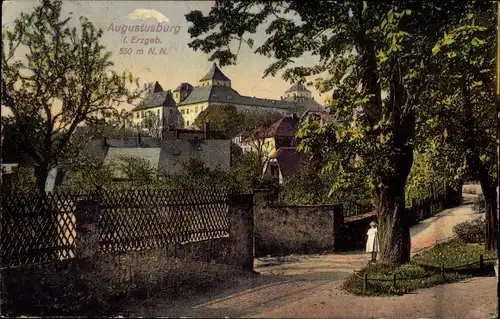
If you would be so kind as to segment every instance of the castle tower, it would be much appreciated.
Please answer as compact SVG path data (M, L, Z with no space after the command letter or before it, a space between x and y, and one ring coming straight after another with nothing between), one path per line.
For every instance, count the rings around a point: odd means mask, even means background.
M231 82L229 78L225 76L215 63L214 63L212 67L208 73L201 79L200 78L199 85L202 86L226 86L231 87Z
M306 98L312 98L312 94L311 91L306 88L302 83L298 82L293 85L286 91L285 92L285 98L288 99L293 99L301 97Z
M193 86L188 83L182 82L177 88L173 90L173 98L177 104L181 102L190 94L193 89Z
M164 91L158 81L154 82L150 82L144 85L144 89L146 97L148 97L155 93L162 92Z

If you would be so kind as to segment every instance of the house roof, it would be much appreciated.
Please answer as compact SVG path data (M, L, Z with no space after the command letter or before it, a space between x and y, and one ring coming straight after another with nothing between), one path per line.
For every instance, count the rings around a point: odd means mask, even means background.
M210 80L229 81L231 80L222 73L222 72L214 62L212 66L212 67L209 71L200 81Z
M306 88L301 82L298 82L294 84L284 93L297 92L312 92Z
M158 169L160 157L161 148L134 148L130 147L120 148L116 148L110 147L104 160L104 165L113 162L121 162L120 157L122 156L139 158L148 160L152 167L156 170ZM115 172L116 177L123 177L123 175L120 171Z
M297 108L295 101L283 100L274 100L251 97L240 95L238 92L231 88L226 86L199 86L192 89L191 93L177 106L182 106L206 102L237 105L243 105L260 107L264 107L284 109L288 110Z
M172 93L169 89L168 91L164 91L153 93L151 94L138 104L132 111L143 110L162 106L167 107L176 107L175 99L174 101Z
M320 104L313 99L309 98L298 98L295 102L297 105L299 110L303 111L307 111L324 112L325 108ZM290 97L284 100L290 101Z
M193 88L194 87L190 84L185 82L182 82L177 88L172 91L174 92L184 90L189 90Z
M268 133L271 137L280 136L293 137L295 136L297 131L300 124L299 119L286 116L274 123L269 127Z
M295 147L281 147L270 156L270 158L275 159L278 163L281 173L284 178L289 178L300 173L306 164L307 163L305 154L298 152Z
M263 127L257 128L248 132L241 133L240 135L244 141L245 140L256 134L261 138L280 137L295 137L297 131L301 121L297 118L293 118L289 116L285 116L268 127Z
M164 173L180 173L183 167L182 164L191 158L201 160L207 168L212 169L218 168L226 171L230 169L231 147L231 140L182 140L165 140L162 144L158 170Z

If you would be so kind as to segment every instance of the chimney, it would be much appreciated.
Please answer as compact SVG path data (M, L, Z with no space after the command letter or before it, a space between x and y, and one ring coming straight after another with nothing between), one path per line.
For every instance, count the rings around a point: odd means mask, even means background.
M206 140L208 139L209 127L209 123L205 123L204 126L204 139Z

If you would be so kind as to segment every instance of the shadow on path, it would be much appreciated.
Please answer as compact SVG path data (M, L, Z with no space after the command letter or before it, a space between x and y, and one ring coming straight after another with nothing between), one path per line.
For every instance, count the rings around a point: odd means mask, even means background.
M158 295L140 304L132 305L121 315L154 317L158 316L177 317L246 317L253 313L263 313L267 310L276 309L291 302L296 303L303 299L312 298L329 287L328 293L337 294L339 284L355 270L366 266L369 256L362 251L321 255L294 255L283 257L267 257L255 259L255 269L259 274L234 279L229 283L222 284L218 287L211 288L205 291L183 296ZM475 219L477 215L472 210L472 202L475 198L469 197L464 199L464 205L446 210L429 219L423 221L411 228L412 242L412 248L418 249L433 245L437 241L452 234L453 225L465 220Z

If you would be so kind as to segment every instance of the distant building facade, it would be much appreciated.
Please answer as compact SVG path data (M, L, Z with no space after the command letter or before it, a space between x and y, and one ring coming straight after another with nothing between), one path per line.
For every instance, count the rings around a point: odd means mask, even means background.
M132 110L133 122L134 126L140 130L147 130L150 126L155 125L160 132L164 129L170 127L176 127L178 120L178 113L175 101L172 92L169 90L165 92L159 83L155 82L156 83L149 83L146 87L146 97Z
M232 88L230 79L214 64L205 76L200 79L197 86L182 82L175 90L165 92L157 82L149 86L149 94L137 107L132 110L134 117L134 122L140 127L148 113L161 117L163 122L177 128L192 128L195 120L199 114L210 106L221 105L232 105L242 112L269 112L287 115L296 114L300 116L306 111L323 113L325 109L312 98L311 92L301 83L294 84L280 100L276 100L245 96L240 94Z

